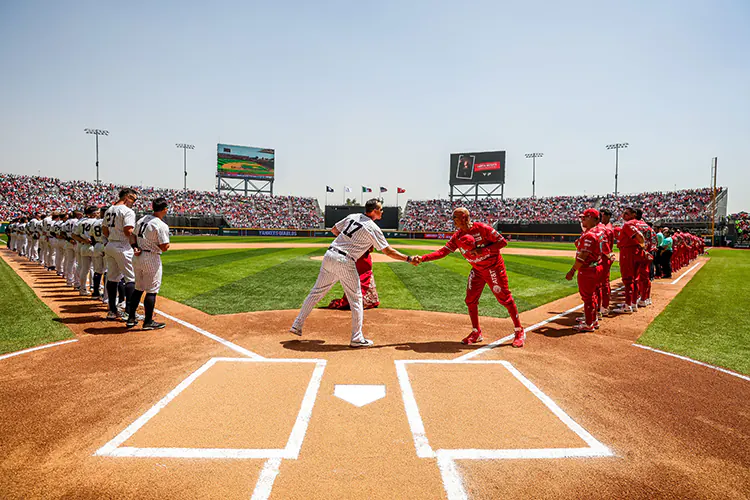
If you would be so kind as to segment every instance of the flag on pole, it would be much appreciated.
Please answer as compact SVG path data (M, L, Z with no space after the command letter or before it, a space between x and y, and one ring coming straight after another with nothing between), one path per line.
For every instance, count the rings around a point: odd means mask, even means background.
M397 190L397 194L402 194L406 192L406 190L402 188L398 187Z
M362 193L368 193L372 192L372 189L370 187L362 186Z
M332 187L328 186L326 186L326 192L332 192L330 193L334 192L334 189Z
M380 193L383 193L388 191L387 188L381 186L379 189L380 189Z
M345 192L352 192L352 191L351 187L347 186L345 186Z

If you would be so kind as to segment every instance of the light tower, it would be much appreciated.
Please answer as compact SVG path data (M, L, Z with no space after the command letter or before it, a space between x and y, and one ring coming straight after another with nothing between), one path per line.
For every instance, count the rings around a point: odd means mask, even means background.
M99 135L109 136L109 132L107 130L95 129L86 128L84 133L96 135L96 184L98 185L100 184L99 173L99 161L98 154L99 150L98 143L98 139Z
M535 159L538 157L543 157L544 153L530 153L525 155L526 158L532 158L533 169L532 190L532 198L535 198Z
M606 146L607 149L616 149L616 161L615 184L615 189L614 193L616 197L618 194L618 178L619 148L627 148L629 144L627 143L618 143L612 144Z
M186 153L187 149L194 149L195 147L194 145L181 143L177 143L176 146L178 148L182 148L184 152L184 189L186 192L186 180L187 176L186 165Z

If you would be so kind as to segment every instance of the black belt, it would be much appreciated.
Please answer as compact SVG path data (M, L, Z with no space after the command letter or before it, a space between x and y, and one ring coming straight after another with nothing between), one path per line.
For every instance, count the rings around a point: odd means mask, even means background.
M349 256L348 253L333 246L329 246L329 248L328 249L336 252L351 259L351 260L355 260Z
M146 252L151 253L151 250L141 249L142 252Z

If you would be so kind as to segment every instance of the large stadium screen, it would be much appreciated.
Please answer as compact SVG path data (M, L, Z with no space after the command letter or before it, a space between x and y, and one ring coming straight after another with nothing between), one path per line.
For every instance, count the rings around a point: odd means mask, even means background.
M506 155L506 151L494 151L488 152L459 153L450 155L450 168L449 181L450 185L474 184L478 183L495 184L504 184L506 163L505 159Z
M217 147L217 174L222 176L251 179L266 180L274 180L274 163L275 151L274 149L218 144Z

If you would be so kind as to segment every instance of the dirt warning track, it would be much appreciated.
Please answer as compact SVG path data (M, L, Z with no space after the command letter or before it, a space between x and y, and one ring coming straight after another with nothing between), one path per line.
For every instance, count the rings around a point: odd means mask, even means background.
M674 285L654 286L654 305L633 315L607 319L596 334L572 334L576 311L557 316L578 306L577 296L564 298L520 315L525 325L534 326L524 349L460 345L469 321L464 315L378 309L365 312L365 328L376 347L360 351L348 348L350 316L346 311L314 310L301 339L286 333L297 311L279 311L212 316L160 297L157 305L169 327L158 332L127 331L122 324L103 322L105 308L92 300L79 297L58 278L2 250L0 254L76 334L76 342L0 360L0 490L5 498L515 498L745 498L749 489L750 381L631 346L648 323L668 304L700 266ZM337 386L384 387L384 396L360 407L334 395ZM513 333L508 319L482 318L487 343Z

